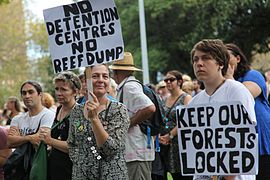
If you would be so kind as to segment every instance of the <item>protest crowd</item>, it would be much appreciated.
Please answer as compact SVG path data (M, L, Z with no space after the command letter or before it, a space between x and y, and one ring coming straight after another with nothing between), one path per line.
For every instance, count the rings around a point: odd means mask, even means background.
M92 36L93 41L88 41L86 57L80 55L72 57L80 47L73 44L72 54L70 61L79 62L73 67L86 67L82 74L77 74L73 72L60 56L52 56L55 73L53 78L54 95L44 91L41 83L31 80L25 81L18 90L20 97L12 96L8 98L0 113L0 180L39 180L44 179L53 180L68 179L81 180L152 180L213 180L270 180L270 111L268 78L252 68L243 52L236 44L226 43L218 39L204 39L196 43L190 51L191 62L195 76L181 73L181 69L173 69L167 72L162 80L155 85L151 84L144 84L135 77L135 72L140 74L143 70L135 66L132 52L124 52L123 46L113 45L117 48L107 49L95 54L91 52L97 49L99 43L96 37L113 35L117 28L117 23L111 22L119 19L116 8L108 8L94 12L90 3L82 4L78 3L78 9L64 6L65 18L54 23L47 23L49 36L62 32L61 27L55 23L66 22L67 30L73 32L77 32L84 36ZM84 26L75 25L75 31L70 27L72 23L77 21L69 17L71 13L78 15L81 11L93 11L87 16L82 16ZM108 32L103 31L106 26L93 30L98 26L97 17L103 19L103 23L109 23ZM62 36L58 36L57 42L60 47L64 42L60 41ZM112 56L115 61L109 62ZM86 31L91 31L91 35L87 34ZM96 21L89 20L96 17ZM76 26L81 30L76 31ZM67 42L69 36L65 36Z
M201 40L191 52L193 66L196 77L193 81L193 90L191 94L182 90L183 80L183 75L177 70L168 71L164 79L155 86L151 86L159 96L165 111L164 123L159 135L149 137L141 131L139 124L146 120L155 112L156 108L151 100L143 92L142 87L138 80L133 76L133 72L142 70L135 67L131 53L125 52L124 59L112 63L109 67L105 64L92 66L91 71L93 90L90 94L93 100L88 100L85 74L77 75L70 71L64 71L56 75L54 79L56 102L52 96L43 91L39 83L29 80L22 84L20 91L22 102L16 97L8 98L5 107L1 115L1 175L3 180L5 163L12 152L10 148L17 148L25 144L29 144L36 149L42 140L47 146L48 151L47 174L48 179L160 179L167 179L168 174L174 179L209 179L213 177L201 176L185 176L181 173L177 133L176 106L199 103L221 102L237 100L242 101L249 114L258 134L259 140L259 173L256 179L266 179L270 176L267 171L269 164L269 147L268 134L264 133L269 126L268 119L270 111L267 100L267 87L262 75L248 66L245 72L237 77L235 72L239 65L246 63L245 56L237 46L232 44L225 45L221 40ZM241 177L233 176L221 176L217 178L253 179L250 174ZM212 46L217 46L223 54L220 58ZM156 149L156 137L158 138L160 150ZM200 83L204 83L204 89L200 89ZM28 168L28 178L32 168ZM251 77L245 77L251 72ZM116 93L110 90L111 88L115 89ZM238 79L243 76L238 82L234 77ZM254 85L254 88L247 88Z

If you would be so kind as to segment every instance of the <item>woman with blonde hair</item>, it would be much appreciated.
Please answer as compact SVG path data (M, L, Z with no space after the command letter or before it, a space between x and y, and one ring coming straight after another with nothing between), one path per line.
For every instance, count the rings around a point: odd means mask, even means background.
M185 81L182 86L182 90L192 96L192 93L194 89L194 86L192 81Z
M56 110L56 114L52 128L51 133L44 131L40 132L40 138L48 145L52 147L48 160L48 180L57 180L61 179L70 180L72 172L72 163L69 157L67 141L69 132L69 125L71 120L70 117L71 112L79 105L76 102L76 98L81 88L81 84L79 79L77 75L70 71L65 71L65 72L58 73L54 79L55 92L57 100L60 105Z
M51 110L54 112L56 112L56 108L57 108L55 105L55 101L52 95L47 92L44 92L42 96L42 105Z

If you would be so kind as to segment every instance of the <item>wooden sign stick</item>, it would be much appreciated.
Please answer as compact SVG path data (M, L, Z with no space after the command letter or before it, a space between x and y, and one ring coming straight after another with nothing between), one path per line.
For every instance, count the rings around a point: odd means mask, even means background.
M91 77L91 67L87 67L85 70L86 76L87 90L87 99L92 101L93 99L89 92L93 92L93 89Z

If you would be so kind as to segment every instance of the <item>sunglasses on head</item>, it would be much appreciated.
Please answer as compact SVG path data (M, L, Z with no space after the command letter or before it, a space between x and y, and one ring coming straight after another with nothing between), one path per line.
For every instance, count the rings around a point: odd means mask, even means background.
M164 79L164 82L167 83L170 81L171 82L175 81L177 79L172 77L170 78L168 78Z
M64 75L66 79L70 80L75 87L75 88L80 89L73 78L73 76L69 74L62 74Z

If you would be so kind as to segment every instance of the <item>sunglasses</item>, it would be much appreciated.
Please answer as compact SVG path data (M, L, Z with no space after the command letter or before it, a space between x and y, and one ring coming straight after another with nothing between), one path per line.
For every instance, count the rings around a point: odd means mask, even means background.
M164 82L167 83L170 81L171 82L175 81L177 79L172 77L170 78L168 78L164 79Z
M70 74L63 74L65 78L71 81L75 88L80 89L76 82L75 83L74 77Z

